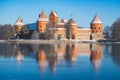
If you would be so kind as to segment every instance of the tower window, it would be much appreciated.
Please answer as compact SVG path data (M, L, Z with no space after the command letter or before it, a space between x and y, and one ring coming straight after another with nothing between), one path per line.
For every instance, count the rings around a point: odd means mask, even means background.
M42 28L42 26L39 27Z

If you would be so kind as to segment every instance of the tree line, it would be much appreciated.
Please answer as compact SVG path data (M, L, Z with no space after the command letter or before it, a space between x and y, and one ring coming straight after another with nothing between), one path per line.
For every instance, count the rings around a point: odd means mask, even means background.
M6 25L0 25L0 39L5 39L6 40L18 38L16 37L19 36L19 38L27 38L31 36L29 35L31 35L29 31L31 30L29 30L27 25L24 25L21 31L19 33L17 30L17 26L9 24L4 24Z
M105 26L104 30L103 31L103 32L105 39L115 40L116 41L120 41L120 16L117 20L116 18L116 22L115 20L111 26Z
M0 39L9 39L14 38L15 31L13 26L9 24L4 24L6 25L0 25Z

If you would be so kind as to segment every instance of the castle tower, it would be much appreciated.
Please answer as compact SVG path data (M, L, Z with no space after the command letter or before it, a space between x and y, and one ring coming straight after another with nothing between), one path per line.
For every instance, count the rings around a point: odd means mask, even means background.
M92 30L92 33L102 34L102 22L99 18L97 14L96 14L90 25Z
M46 29L46 26L49 20L48 19L45 13L44 12L43 10L42 12L39 16L38 20L37 21L37 31L40 32L44 33Z
M50 15L49 16L49 21L51 22L58 23L58 16L56 12L55 11L51 11Z
M24 23L23 25L23 20L19 17L16 22L15 25L17 27L17 31L20 32L22 30Z
M68 39L77 39L77 32L78 26L73 19L70 19L66 25L66 28L67 32L66 30L67 38Z

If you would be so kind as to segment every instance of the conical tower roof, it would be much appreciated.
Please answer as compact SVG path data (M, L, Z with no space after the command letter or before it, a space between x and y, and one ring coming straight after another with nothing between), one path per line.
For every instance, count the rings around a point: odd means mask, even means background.
M68 20L62 19L61 19L60 23L66 23L67 21Z
M61 21L57 24L60 25L64 25L68 22L67 21L66 19L61 19Z
M74 23L76 22L72 19L70 19L69 21L70 23Z
M100 20L98 15L96 14L91 23L92 24L98 23L102 23L102 21Z
M39 16L38 21L49 21L44 11L43 10Z
M52 14L56 17L58 17L57 13L55 11L51 11L50 15L52 15Z
M39 18L47 18L47 17L44 11L43 10L39 16Z
M70 19L69 22L70 25L77 25L76 22L72 19Z
M24 25L23 22L23 20L19 17L16 22L15 25Z

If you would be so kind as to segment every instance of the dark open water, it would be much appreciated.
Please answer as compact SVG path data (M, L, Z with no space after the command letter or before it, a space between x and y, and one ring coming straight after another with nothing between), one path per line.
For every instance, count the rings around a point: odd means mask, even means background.
M115 44L111 45L109 44L105 45L95 44L72 44L68 45L64 44L23 44L3 43L0 43L0 80L120 80L120 44Z

